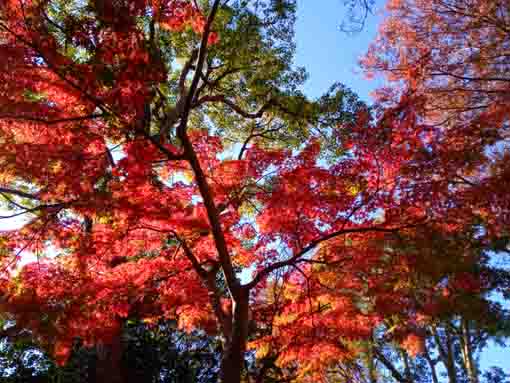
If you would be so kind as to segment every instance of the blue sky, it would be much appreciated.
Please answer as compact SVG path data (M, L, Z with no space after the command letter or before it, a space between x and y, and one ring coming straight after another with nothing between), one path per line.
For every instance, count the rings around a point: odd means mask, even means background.
M296 28L296 35L297 47L296 64L306 68L310 76L309 80L304 88L305 93L314 97L320 96L336 81L342 82L353 90L362 98L367 101L370 99L369 94L375 87L377 82L365 80L357 67L358 58L363 55L371 41L376 37L378 25L381 17L377 9L367 20L366 26L361 32L348 35L340 30L340 26L345 14L345 9L342 5L343 0L322 0L318 1L298 0L298 18ZM377 0L377 8L382 9L384 4L384 0Z
M346 12L342 0L297 0L298 6L298 18L296 28L297 53L295 61L296 65L305 67L310 76L303 89L306 94L312 97L317 97L323 94L335 82L340 82L348 86L364 100L369 102L371 99L369 95L382 81L367 81L360 72L357 64L359 57L365 53L370 43L377 35L378 25L382 18L381 10L384 6L385 0L377 0L374 15L370 16L363 31L353 35L348 35L340 31L340 25ZM480 363L482 368L495 365L504 368L510 375L510 348L504 349L492 344L481 356Z

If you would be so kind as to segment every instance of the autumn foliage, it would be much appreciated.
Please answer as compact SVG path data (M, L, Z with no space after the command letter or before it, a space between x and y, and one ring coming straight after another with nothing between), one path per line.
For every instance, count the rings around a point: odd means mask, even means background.
M444 63L452 81L432 77L442 64L435 61L452 55L452 43L468 43L445 36L443 41L426 41L421 27L450 25L449 20L431 19L428 2L392 2L392 10L411 15L410 7L422 6L424 24L409 16L387 21L381 44L374 47L367 65L389 71L406 85L393 91L397 102L384 109L357 108L350 121L335 121L316 134L327 110L305 100L279 71L270 82L238 66L226 43L235 40L236 14L252 10L179 0L62 2L48 1L1 1L0 12L0 192L9 210L6 218L23 217L19 229L2 232L2 309L12 314L18 326L28 328L64 364L77 337L87 346L116 343L125 320L133 316L152 324L163 318L177 320L180 330L200 329L223 340L222 379L239 383L245 351L254 350L259 361L273 356L283 373L296 371L303 381L321 381L329 366L364 351L364 342L390 316L396 321L390 337L414 354L422 352L422 323L448 308L462 292L476 293L488 287L488 280L480 279L474 266L479 260L456 243L440 253L434 245L438 239L467 231L480 219L488 235L508 223L508 197L497 189L508 183L507 152L487 149L507 138L507 108L494 98L505 92L505 80L492 80L499 65L485 66L491 47L480 48L477 62ZM482 27L472 32L473 40L497 44L490 33L505 39L495 26L484 27L483 21L492 11L481 6L476 11ZM256 50L266 43L261 31L256 44L245 49L254 66L269 67ZM275 48L268 43L263 54L274 55L272 70L288 71ZM335 146L336 156L324 158L324 133ZM436 95L444 91L455 92L455 101ZM40 258L20 267L28 253ZM404 27L405 33L395 36L394 28ZM464 75L487 80L460 80ZM462 29L471 25L468 20L461 20ZM262 16L249 13L251 22ZM451 106L462 110L452 115Z
M409 0L387 2L389 16L381 26L379 38L373 43L363 64L369 74L383 73L389 81L387 87L378 91L378 97L383 102L402 105L402 109L415 114L420 128L429 141L421 153L419 163L413 171L457 191L455 204L459 210L458 215L463 216L475 213L486 223L493 234L504 232L508 226L508 210L509 202L504 191L508 184L508 108L506 104L506 94L508 90L508 58L505 50L508 45L508 5L503 2L489 1L439 0L430 2Z

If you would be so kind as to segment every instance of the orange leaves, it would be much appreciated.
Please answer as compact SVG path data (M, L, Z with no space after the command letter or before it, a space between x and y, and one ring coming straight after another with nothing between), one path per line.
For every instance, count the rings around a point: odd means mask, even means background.
M230 317L248 296L250 309L240 325L255 325L253 345L259 357L274 356L281 366L299 366L301 377L318 382L327 365L359 351L356 343L370 338L385 317L397 318L402 324L394 338L412 353L421 351L418 327L423 318L438 314L459 295L484 291L483 283L478 285L465 250L448 245L450 239L464 230L477 196L490 194L490 204L477 204L477 217L487 221L506 208L507 196L497 188L507 184L506 156L493 156L487 149L506 139L507 111L495 104L468 122L461 117L438 128L427 123L445 115L447 107L474 106L465 100L474 87L457 93L446 103L440 94L457 81L437 79L431 70L458 70L458 63L432 66L439 57L455 60L459 52L427 34L432 22L416 23L406 6L426 7L427 3L402 0L391 5L400 16L388 23L366 64L391 73L391 79L405 83L403 88L382 88L379 99L392 107L360 111L352 122L326 128L334 141L344 145L335 158L322 159L320 145L306 121L304 139L295 150L266 148L249 141L232 144L226 141L246 136L247 130L232 135L217 124L239 122L239 130L253 128L251 138L279 139L301 125L292 109L292 87L281 91L297 79L275 66L276 81L260 81L228 62L230 56L209 49L206 69L194 58L180 78L172 57L195 49L208 21L193 1L97 0L84 11L58 15L69 35L57 37L44 16L45 1L29 9L33 25L26 24L15 2L2 3L1 13L13 16L9 23L21 36L2 41L0 69L0 188L9 207L33 218L22 230L9 234L6 253L53 250L58 256L25 266L17 277L1 283L14 317L53 346L59 362L64 361L76 336L89 345L116 337L125 318L176 319L183 330L201 329L215 335L222 328L227 342ZM219 94L226 89L239 89L239 107ZM480 56L474 66L463 73L488 74ZM204 76L194 90L189 81L199 69ZM229 159L238 143L243 145L241 160ZM489 85L489 92L505 92L505 85ZM268 103L253 115L239 108L256 110L260 103ZM266 46L262 39L245 52ZM209 34L209 45L218 41L217 33ZM222 113L234 108L235 120ZM167 33L183 33L173 40ZM50 324L41 322L44 311ZM428 234L419 230L427 224Z
M171 1L167 1L165 5L161 6L161 2L158 2L159 7L163 7L157 11L161 13L160 25L165 28L173 32L179 32L188 27L198 34L203 34L206 23L206 19L202 13L190 1L176 0ZM210 32L208 39L208 44L211 45L216 44L219 40L218 34L215 32Z
M161 26L172 31L181 31L187 26L191 26L196 33L202 33L205 23L205 21L203 17L190 1L182 0L176 1L165 1L164 5L160 2L159 6L164 8L158 10L161 12Z
M247 161L243 160L224 160L219 163L212 172L212 182L215 188L215 193L228 195L232 191L237 189L239 190L242 185L242 183L247 181L250 175L250 168L251 164Z
M403 341L401 345L412 357L415 357L423 352L425 348L425 340L423 336L421 336L414 334L409 334Z
M508 4L479 1L466 2L460 1L443 2L438 1L400 0L389 3L389 13L381 28L379 37L372 45L363 64L367 71L384 74L393 84L379 92L382 102L397 105L402 94L411 96L409 105L417 117L410 130L428 129L421 135L421 141L410 142L412 150L406 154L408 165L404 170L409 178L420 179L423 191L414 186L418 194L429 195L429 212L444 214L443 205L456 205L458 211L449 215L456 216L458 220L471 219L483 210L482 206L493 206L500 214L490 214L490 218L482 217L490 233L505 219L508 201L499 198L493 187L493 182L504 183L508 166L496 162L486 155L491 152L505 152L506 143L504 137L510 116L505 105L504 95L508 90L507 72L509 64L500 60L500 50L508 44L508 34L501 34L499 20L500 15L508 13ZM497 181L488 169L498 167Z
M132 315L146 316L165 315L179 318L182 328L190 328L200 327L211 331L211 312L208 307L207 295L193 274L186 271L182 263L176 263L162 257L150 259L141 259L137 261L126 261L114 267L102 265L89 259L87 274L81 274L73 268L46 263L35 263L27 265L18 276L18 287L9 291L9 299L5 309L14 314L20 326L25 326L36 332L45 344L49 345L58 363L64 364L69 354L73 339L79 337L87 344L91 345L99 341L108 342L117 335L122 321ZM178 277L172 276L172 270L182 269ZM47 319L40 315L41 312L47 313Z

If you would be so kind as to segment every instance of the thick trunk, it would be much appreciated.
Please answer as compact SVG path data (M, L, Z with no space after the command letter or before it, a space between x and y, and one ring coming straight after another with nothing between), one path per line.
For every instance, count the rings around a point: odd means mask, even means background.
M221 365L221 378L222 383L240 383L244 362L244 356L248 331L248 291L241 290L237 297L234 301L232 311L232 331L229 337L225 341Z
M450 330L446 327L445 328L447 353L447 371L450 383L457 383L457 373L455 363L454 353L452 339Z

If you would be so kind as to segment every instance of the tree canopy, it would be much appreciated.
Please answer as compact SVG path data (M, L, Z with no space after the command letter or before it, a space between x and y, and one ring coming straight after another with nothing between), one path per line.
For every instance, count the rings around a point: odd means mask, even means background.
M390 70L400 84L382 91L381 103L371 108L338 82L314 101L300 91L307 72L293 65L295 5L293 0L223 1L152 0L38 1L3 0L0 4L0 195L6 210L3 219L21 219L20 228L1 233L1 309L17 329L25 329L63 365L78 344L97 350L96 381L126 382L121 366L126 325L134 317L157 333L158 323L175 323L180 331L216 340L220 378L225 383L248 381L328 381L356 371L377 382L373 366L378 359L399 381L408 382L413 372L409 362L404 372L393 366L383 343L394 345L406 356L422 355L433 338L439 350L452 328L459 329L464 358L456 363L477 379L472 357L478 341L470 335L476 325L491 337L493 324L505 316L503 308L491 306L488 296L492 291L508 291L508 275L490 266L488 249L508 250L508 196L501 188L508 183L507 119L499 58L479 70L495 47L478 48L478 60L462 58L458 44L493 44L498 30L502 6L471 8L477 24L462 14L430 7L425 2L393 1L389 4L399 17L389 19L366 61L367 68ZM436 72L445 66L452 81L436 80ZM452 37L452 30L474 35L471 40ZM448 370L452 354L439 355ZM24 264L27 253L37 256L37 261ZM453 62L440 63L446 49ZM363 368L357 368L360 354L367 358ZM461 7L455 0L444 5ZM446 90L451 97L436 96ZM431 33L421 36L419 27Z

